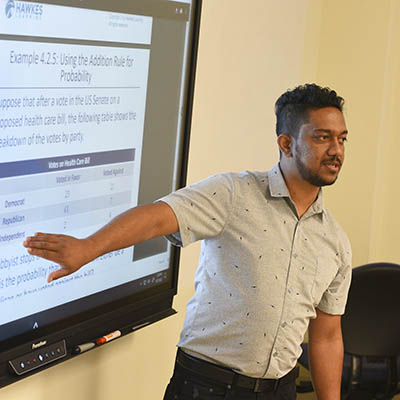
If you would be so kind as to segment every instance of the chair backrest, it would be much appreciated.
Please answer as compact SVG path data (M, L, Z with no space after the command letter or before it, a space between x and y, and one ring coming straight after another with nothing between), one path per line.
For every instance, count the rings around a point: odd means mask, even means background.
M372 263L353 269L352 281L345 313L342 318L342 329L345 352L356 355L365 356L389 357L400 355L400 265L388 263Z

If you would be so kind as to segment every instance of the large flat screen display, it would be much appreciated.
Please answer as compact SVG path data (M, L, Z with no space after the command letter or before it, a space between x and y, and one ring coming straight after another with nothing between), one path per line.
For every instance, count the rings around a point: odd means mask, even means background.
M47 284L47 277L58 265L28 254L22 245L24 238L38 231L86 237L126 209L154 200L185 184L185 177L200 4L196 1L141 0L123 1L28 1L0 0L0 387L72 356L78 341L89 341L114 329L124 334L173 313L172 297L176 293L178 254L163 238L104 255L70 276ZM41 360L55 343L60 356Z

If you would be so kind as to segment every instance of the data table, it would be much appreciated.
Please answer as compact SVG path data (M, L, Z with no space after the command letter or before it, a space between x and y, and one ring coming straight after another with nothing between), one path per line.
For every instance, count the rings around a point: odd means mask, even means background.
M19 241L28 234L38 231L64 232L84 230L92 225L103 224L116 215L132 205L132 179L134 170L135 154L135 149L126 149L105 152L91 153L21 161L0 164L0 246Z

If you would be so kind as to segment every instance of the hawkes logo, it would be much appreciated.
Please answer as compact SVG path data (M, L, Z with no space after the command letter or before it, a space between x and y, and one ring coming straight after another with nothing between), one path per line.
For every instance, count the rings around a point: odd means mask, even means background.
M11 18L13 15L15 9L15 5L14 0L8 0L6 4L5 11L5 13L7 18Z
M7 18L32 19L41 19L43 12L43 5L41 4L19 1L11 0L7 0L5 8L5 13Z

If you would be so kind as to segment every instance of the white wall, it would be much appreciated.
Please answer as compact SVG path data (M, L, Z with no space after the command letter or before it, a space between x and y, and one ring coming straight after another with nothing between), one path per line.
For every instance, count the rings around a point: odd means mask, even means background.
M353 265L358 266L369 262L382 261L400 263L400 258L397 249L399 241L400 214L396 210L400 193L396 159L400 143L399 128L400 119L399 115L400 97L399 93L400 49L398 45L400 37L400 3L396 0L385 0L378 3L373 0L339 0L334 2L324 1L320 39L317 80L335 88L345 97L349 139L344 168L338 183L326 192L327 205L334 210L336 215L351 238L353 249Z

